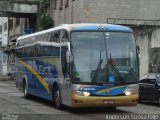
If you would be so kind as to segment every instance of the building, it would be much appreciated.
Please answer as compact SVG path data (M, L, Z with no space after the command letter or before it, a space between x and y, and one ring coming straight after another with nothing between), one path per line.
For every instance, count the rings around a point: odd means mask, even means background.
M1 44L0 49L1 50L0 55L2 59L0 63L3 63L5 59L3 58L6 58L2 56L6 55L7 56L7 62L6 66L7 66L6 74L9 73L11 73L15 71L15 48L16 40L18 37L27 33L29 33L34 29L36 29L36 25L37 19L36 19L38 8L38 1L40 0L16 0L10 1L0 0L0 46ZM8 18L3 18L3 17L7 17Z
M160 1L158 0L109 0L50 0L50 8L48 12L53 18L55 22L55 26L60 25L58 24L73 23L98 23L115 23L128 24L131 22L130 24L143 24L144 20L159 20L160 18L159 12L160 10L159 5L160 7ZM129 19L133 19L131 20L133 21L127 21ZM140 20L138 22L133 20Z
M16 39L20 36L25 34L25 30L26 31L30 28L32 24L30 26L27 18L22 18L6 17L1 17L0 20L0 43L1 47L0 48L1 52L0 53L1 59L0 61L2 65L1 73L7 75L5 74L11 73L15 71L15 51Z
M160 47L159 37L160 29L160 13L159 15L160 7L160 0L42 0L38 11L48 15L54 20L54 26L57 26L61 24L80 23L103 23L116 24L125 25L130 27L134 30L136 39L138 44L140 48L140 75L144 74L151 71L157 71L160 67L160 57L155 57L160 52L157 52ZM2 49L8 53L8 68L9 71L14 71L14 60L15 58L14 49L17 37L23 34L26 29L36 29L36 21L37 21L36 17L30 16L26 16L22 19L22 14L17 14L19 18L14 18L10 16L8 19L8 41L7 45ZM33 1L35 0L20 0L24 2ZM34 16L37 11L33 9ZM16 8L12 10L16 10L21 7ZM23 13L27 10L22 10ZM47 13L44 12L46 8ZM26 12L25 15L29 15ZM23 6L23 8L28 8L26 7ZM29 5L31 3L26 3ZM29 10L32 12L32 9Z
M140 75L142 75L149 72L160 72L160 56L157 54L160 54L160 41L160 35L159 37L160 31L160 13L159 15L160 7L160 0L50 0L50 8L48 9L48 13L53 19L56 27L57 26L61 24L80 23L103 23L116 24L125 25L130 27L134 30L136 39L140 49Z
M0 19L0 75L7 75L8 72L7 67L8 56L6 52L5 50L4 52L4 48L7 47L8 41L8 18L2 17Z
M28 18L17 18L11 17L7 19L9 20L8 24L9 27L8 32L9 32L8 37L8 57L9 55L8 60L8 72L16 71L15 70L15 50L16 40L18 37L28 33L29 31L29 34L31 30L31 32L35 29L36 23L35 25L35 20L30 21L30 19Z

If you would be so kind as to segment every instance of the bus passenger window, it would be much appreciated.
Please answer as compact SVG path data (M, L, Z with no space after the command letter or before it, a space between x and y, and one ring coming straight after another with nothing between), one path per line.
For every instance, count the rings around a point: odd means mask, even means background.
M26 48L23 48L22 51L22 55L23 57L27 57L28 52Z
M53 33L52 34L50 38L51 43L52 42L56 42L60 43L60 31L57 31Z
M16 49L16 56L17 58L21 58L22 56L22 48L20 49Z
M68 31L63 31L62 35L63 33L62 41L60 42L68 42L69 40L69 36L67 32Z
M50 41L51 35L51 33L47 33L45 34L44 35L44 40L42 41Z
M40 57L41 55L41 46L40 45L36 45L35 48L35 57Z

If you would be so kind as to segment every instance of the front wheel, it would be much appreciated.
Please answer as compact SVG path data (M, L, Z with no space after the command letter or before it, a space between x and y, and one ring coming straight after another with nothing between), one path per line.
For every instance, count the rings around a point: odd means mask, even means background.
M62 109L62 108L61 95L59 90L57 89L55 92L54 96L55 98L54 97L55 103L56 108L61 109Z
M25 81L23 85L23 90L24 96L25 98L29 98L30 96L27 89L27 85Z

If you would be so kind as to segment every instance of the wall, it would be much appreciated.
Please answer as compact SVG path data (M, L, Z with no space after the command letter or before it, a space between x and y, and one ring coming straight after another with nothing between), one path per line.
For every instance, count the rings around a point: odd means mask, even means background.
M144 34L143 36L142 34L138 36L137 41L138 46L139 44L140 50L139 59L140 67L139 65L140 71L140 76L141 76L146 73L148 73L149 69L148 63L149 65L149 60L148 45L148 34Z
M74 0L69 0L69 6L67 7L65 7L65 1L67 1L68 0L63 0L63 9L60 10L59 7L61 3L61 0L57 0L57 5L56 9L52 9L53 12L49 14L54 17L53 18L55 21L55 26L58 26L59 24L70 23L86 22L95 23L105 23L107 22L107 18L114 18L133 19L138 19L155 20L159 20L160 18L160 13L159 15L160 7L160 0L78 0L72 1ZM55 0L51 0L52 5L53 5ZM138 24L142 24L140 23L135 23Z
M8 56L3 50L3 48L7 46L8 40L8 18L2 17L0 19L0 26L2 26L2 31L1 36L2 40L1 38L2 42L0 54L0 75L6 75L8 73L7 68L7 64Z
M159 28L155 28L157 29L149 30L150 31L140 33L137 39L137 43L140 47L140 76L141 76L146 73L150 72L154 72L155 73L160 72L160 30Z

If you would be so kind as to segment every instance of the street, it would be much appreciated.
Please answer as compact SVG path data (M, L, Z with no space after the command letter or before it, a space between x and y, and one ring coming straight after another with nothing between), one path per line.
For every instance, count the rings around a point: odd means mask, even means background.
M101 120L105 120L106 113L107 114L114 114L119 113L123 114L127 113L127 114L131 113L144 114L160 114L160 109L157 105L151 104L139 104L135 107L119 107L115 110L107 110L107 108L93 108L79 109L77 110L66 107L62 110L57 110L54 106L50 101L45 100L35 97L31 97L30 99L26 99L23 97L23 93L22 93L16 89L14 81L0 81L0 112L2 115L7 114L11 114L18 115L18 118L21 119L25 120L29 119L40 120L44 119L47 120L52 119L57 120L55 119L62 120L68 120L66 119L73 120L97 120L97 119Z

